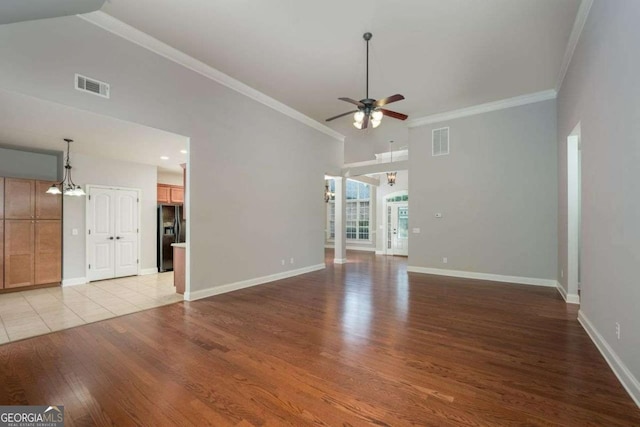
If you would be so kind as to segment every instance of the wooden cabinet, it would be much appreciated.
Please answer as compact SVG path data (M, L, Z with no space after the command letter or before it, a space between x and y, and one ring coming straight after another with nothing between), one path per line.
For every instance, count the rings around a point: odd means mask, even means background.
M5 220L5 273L4 288L11 288L29 286L35 284L34 273L34 237L35 221L29 220Z
M182 187L175 187L175 186L170 188L170 197L171 203L184 203L184 188Z
M54 182L46 181L35 181L35 219L62 219L62 197L59 195L47 194L46 192Z
M170 203L170 185L158 184L157 187L157 200L158 204L166 204Z
M35 215L35 187L36 181L23 179L5 178L5 195L4 199L5 205L5 219L33 219Z
M157 184L157 200L158 204L180 204L184 203L184 187L180 186L171 185L165 184Z
M4 181L4 192L0 191L0 213L4 207L4 219L0 216L0 273L0 289L5 289L44 284L60 283L62 266L62 196L47 194L47 189L54 183L47 181L8 178L0 179L0 186Z
M44 284L60 282L62 261L61 256L62 237L61 230L61 221L57 220L39 220L35 222L34 239L34 255L35 284Z
M2 226L1 222L4 218L4 178L0 177L0 226L1 224ZM2 240L0 238L0 245L2 244Z

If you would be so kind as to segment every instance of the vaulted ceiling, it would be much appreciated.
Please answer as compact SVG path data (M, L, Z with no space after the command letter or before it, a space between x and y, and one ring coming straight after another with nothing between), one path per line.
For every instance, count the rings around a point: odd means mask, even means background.
M392 105L393 109L408 114L413 118L555 88L564 54L580 0L331 0L316 1L282 0L259 1L238 0L166 0L108 0L101 10L319 121L350 109L349 105L336 99L343 96L359 99L364 98L365 45L361 34L372 31L370 71L370 95L376 99L401 92L407 99Z

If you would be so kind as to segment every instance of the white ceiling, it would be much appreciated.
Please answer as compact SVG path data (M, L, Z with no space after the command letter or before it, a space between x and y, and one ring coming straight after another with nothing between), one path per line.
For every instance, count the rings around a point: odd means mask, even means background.
M167 132L65 106L25 95L0 90L0 144L46 150L66 151L66 145L62 138L74 139L71 148L71 153L82 153L95 156L159 166L164 171L178 172L182 170L178 164L186 162L188 156L179 151L187 149L188 138ZM168 156L170 160L161 160L160 156Z
M109 0L101 10L319 121L350 109L350 105L335 99L339 97L364 98L365 45L361 34L372 31L370 71L370 96L378 99L397 93L405 94L406 100L389 106L414 118L555 88L565 50L580 0L334 0L312 1L280 0L260 1L238 0L181 0L178 7L175 0Z

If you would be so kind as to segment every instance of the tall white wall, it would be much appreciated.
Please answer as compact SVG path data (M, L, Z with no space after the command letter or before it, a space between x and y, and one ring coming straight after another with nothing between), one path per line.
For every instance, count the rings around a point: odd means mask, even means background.
M141 189L140 205L140 213L141 255L140 264L142 270L154 269L157 265L156 258L156 250L157 244L156 235L157 177L156 166L135 163L95 157L72 153L73 179L75 183L82 186L86 192L86 185L98 185ZM86 197L64 197L63 233L63 280L67 281L86 277L86 267L87 263L85 250L86 246ZM77 235L73 235L73 228L79 231Z
M343 143L167 59L76 17L66 17L0 26L0 88L33 96L190 137L189 158L190 211L188 236L190 248L191 290L198 291L294 269L322 264L324 260L323 178L325 173L337 174L343 162ZM111 83L111 100L79 92L72 87L75 72ZM280 260L294 257L296 264L281 266Z
M608 357L626 387L640 405L640 322L638 272L640 257L640 196L638 192L640 177L640 52L637 45L640 39L640 2L595 0L558 96L559 233L559 269L567 270L567 137L575 126L580 122L582 155L581 296L580 313L592 335ZM616 321L622 326L620 340L615 332ZM558 278L566 289L565 279L558 274Z
M551 100L409 129L409 179L411 183L409 197L409 216L410 228L421 228L421 234L410 234L409 249L409 266L538 279L555 280L557 257L557 157L555 100ZM450 126L450 155L432 157L432 129ZM443 256L448 258L447 265L442 262ZM436 218L435 213L442 213L442 218Z

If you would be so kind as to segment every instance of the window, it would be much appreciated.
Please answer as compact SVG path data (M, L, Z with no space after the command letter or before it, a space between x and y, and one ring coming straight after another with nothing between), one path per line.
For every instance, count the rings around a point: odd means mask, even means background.
M346 236L348 240L359 240L370 241L370 199L371 189L370 185L356 181L347 180L346 185L346 215L345 220ZM332 240L335 238L335 201L333 197L327 204L328 238ZM335 180L327 180L331 194L335 194Z

